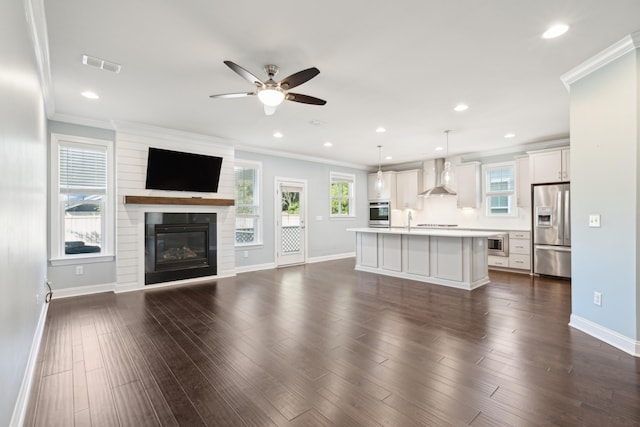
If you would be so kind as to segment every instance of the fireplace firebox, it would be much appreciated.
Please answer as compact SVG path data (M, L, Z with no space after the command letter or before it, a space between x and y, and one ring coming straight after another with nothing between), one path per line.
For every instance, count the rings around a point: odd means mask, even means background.
M163 213L147 212L145 216L145 285L198 277L217 275L217 256L216 213Z

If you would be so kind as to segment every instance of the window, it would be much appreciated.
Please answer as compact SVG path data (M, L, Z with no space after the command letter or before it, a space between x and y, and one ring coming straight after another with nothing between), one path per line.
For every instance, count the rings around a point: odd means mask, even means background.
M485 167L485 185L487 212L487 216L510 216L515 215L514 203L515 175L515 166L511 163L491 165Z
M330 217L335 218L348 218L355 217L355 175L334 172L330 172L330 188L331 206Z
M262 244L262 218L260 212L260 207L261 163L240 160L236 159L234 168L235 186L236 223L235 228L235 241L237 246Z
M113 160L113 141L100 140L64 135L52 134L52 169L51 226L51 260L90 258L113 255L113 228L114 217L112 164Z

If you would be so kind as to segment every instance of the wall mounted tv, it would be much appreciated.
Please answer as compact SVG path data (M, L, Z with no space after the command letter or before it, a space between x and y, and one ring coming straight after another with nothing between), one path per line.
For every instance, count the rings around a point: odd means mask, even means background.
M222 162L221 157L174 151L149 147L145 189L203 192L217 192Z

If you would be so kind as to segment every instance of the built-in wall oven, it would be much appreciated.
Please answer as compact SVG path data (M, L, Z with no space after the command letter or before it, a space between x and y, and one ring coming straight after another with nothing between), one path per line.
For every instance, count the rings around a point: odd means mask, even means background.
M507 233L489 237L487 243L488 255L508 257L509 255L509 237L508 233Z
M376 201L374 202L369 202L369 227L386 228L390 227L390 217L391 213L390 208L390 201Z

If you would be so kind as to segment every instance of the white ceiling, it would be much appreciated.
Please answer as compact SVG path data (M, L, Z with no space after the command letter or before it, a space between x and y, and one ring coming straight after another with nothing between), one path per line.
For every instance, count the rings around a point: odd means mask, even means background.
M407 162L443 156L434 149L445 142L444 129L450 129L449 154L505 149L510 146L569 137L569 96L559 77L625 36L640 29L640 0L375 0L275 1L44 0L48 33L55 119L134 122L216 136L241 146L292 153L369 166L378 165L378 143L383 145L382 154L394 157L382 164ZM328 100L324 107L284 101L274 116L265 116L257 97L234 99L209 99L210 94L251 91L255 88L222 63L229 59L262 78L264 64L280 65L278 79L315 65L321 74L293 91ZM83 53L122 64L120 75L81 64ZM553 22L564 21L572 27L566 35L552 40L541 40L541 33ZM79 96L83 90L95 90L101 98L95 102ZM458 102L471 106L461 114L452 110ZM276 130L285 134L280 140L271 136ZM387 133L376 134L377 126L385 126ZM325 140L334 143L332 148L323 147ZM516 138L502 137L512 131Z

